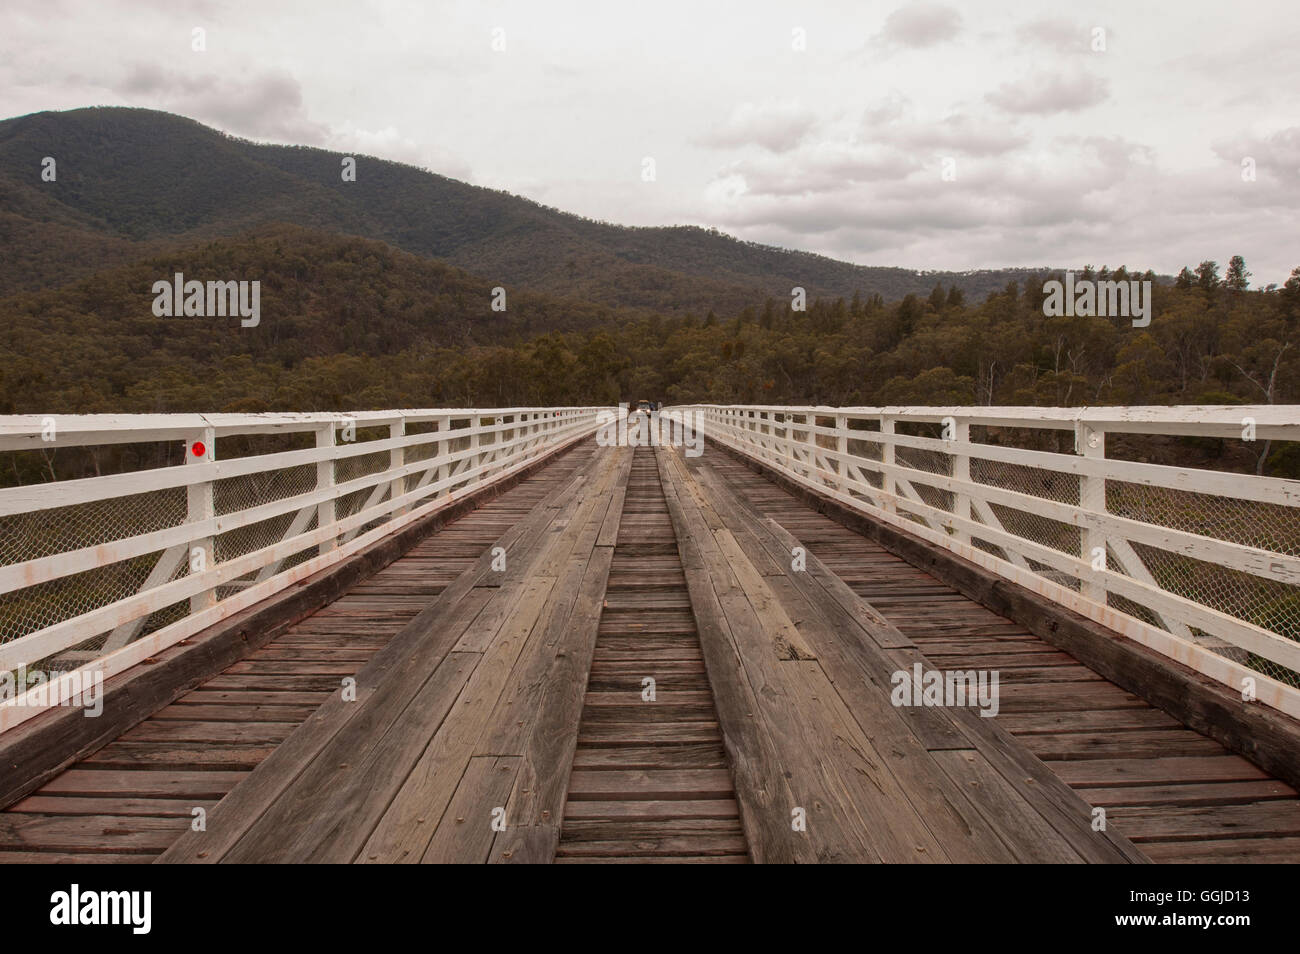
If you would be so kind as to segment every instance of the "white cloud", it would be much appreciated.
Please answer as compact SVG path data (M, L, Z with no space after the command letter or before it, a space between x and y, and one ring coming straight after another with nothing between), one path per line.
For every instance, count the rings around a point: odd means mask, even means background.
M1023 24L1016 28L1014 35L1017 41L1028 46L1047 49L1060 53L1080 53L1091 52L1092 36L1092 27L1062 18L1042 18ZM1113 31L1107 29L1107 38L1113 37Z
M915 2L896 10L888 16L878 38L883 45L920 49L934 46L957 37L961 27L961 15L955 8L935 3Z
M921 167L920 159L888 148L849 142L829 142L803 147L784 156L762 156L734 162L719 173L717 179L733 183L742 182L744 195L788 196L792 197L839 192L863 183L904 178Z
M370 155L427 169L438 174L463 180L471 180L472 174L469 166L461 157L430 144L422 144L403 134L391 125L379 131L357 128L348 122L328 132L328 147L336 151Z
M697 138L697 142L703 145L718 147L735 147L756 144L772 152L785 152L797 146L817 123L817 117L812 111L794 102L770 102L757 105L747 102L736 107L724 122Z
M1245 159L1253 160L1256 181L1282 186L1292 194L1300 193L1300 126L1291 126L1263 135L1241 134L1232 139L1220 141L1213 146L1214 152L1222 159L1239 167Z
M924 122L887 106L866 109L860 129L862 139L878 143L889 143L900 149L915 153L941 151L954 154L973 156L986 156L1004 154L1026 145L1030 140L1029 135L1012 124L986 118L976 118L964 113L953 113L934 121Z
M301 84L291 74L279 69L229 75L208 72L169 70L152 63L136 63L129 67L122 79L111 87L134 105L149 106L186 115L240 136L311 145L324 145L328 135L326 127L309 119L304 108Z
M1099 104L1108 98L1108 83L1102 78L1082 71L1066 74L1037 72L1013 83L1006 83L987 95L987 101L1007 112L1015 114L1047 114L1079 111Z

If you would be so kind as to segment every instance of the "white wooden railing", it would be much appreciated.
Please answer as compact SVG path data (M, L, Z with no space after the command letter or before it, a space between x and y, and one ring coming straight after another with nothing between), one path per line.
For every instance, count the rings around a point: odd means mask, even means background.
M99 669L105 679L358 551L374 541L595 431L599 407L401 410L347 414L252 414L0 417L0 481L17 485L0 487L0 677L24 667L72 678L73 670ZM41 711L30 693L0 702L0 732ZM58 480L62 467L97 475ZM118 472L98 473L105 462L117 465Z
M1300 406L1094 408L1090 409L967 407L937 408L856 408L705 405L667 409L666 414L695 411L707 444L725 444L817 491L986 567L1263 702L1300 718L1300 481L1140 461L1167 450L1167 435L1219 439L1240 463L1256 460L1266 441L1300 441ZM1107 435L1120 435L1124 459L1107 458Z

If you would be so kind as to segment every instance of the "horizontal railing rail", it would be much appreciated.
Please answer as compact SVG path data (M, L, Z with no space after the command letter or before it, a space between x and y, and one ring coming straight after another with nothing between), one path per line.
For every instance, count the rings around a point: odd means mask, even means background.
M1275 708L1300 718L1300 481L1150 461L1153 449L1178 448L1178 438L1213 438L1222 452L1234 442L1251 442L1241 460L1257 458L1266 441L1300 441L1300 406L1134 407L1127 408L909 407L856 408L699 405L666 409L667 414L692 411L708 442L727 445L812 489L990 569ZM1123 445L1125 460L1107 457L1107 435Z
M0 672L9 688L39 683L25 692L0 694L0 731L18 724L60 699L60 680L75 686L92 670L107 678L367 547L380 539L595 432L604 407L398 410L347 414L64 415L0 417Z

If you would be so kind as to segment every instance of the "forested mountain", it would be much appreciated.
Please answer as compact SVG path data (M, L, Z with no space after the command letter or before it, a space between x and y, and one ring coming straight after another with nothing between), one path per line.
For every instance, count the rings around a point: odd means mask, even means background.
M549 294L671 313L701 307L739 308L757 299L789 296L792 287L803 286L811 297L881 296L888 301L927 291L937 280L980 297L1028 274L1024 269L924 274L906 269L857 266L816 255L743 242L717 232L694 227L630 228L584 219L502 192L476 187L398 163L358 156L356 182L341 180L341 154L313 148L263 145L236 139L180 116L144 109L90 108L34 114L0 121L0 243L15 252L0 259L0 292L46 287L195 239L239 235L261 224L281 222L378 239L409 252L446 261L507 287L524 287ZM44 157L55 158L57 178L49 183L39 176Z

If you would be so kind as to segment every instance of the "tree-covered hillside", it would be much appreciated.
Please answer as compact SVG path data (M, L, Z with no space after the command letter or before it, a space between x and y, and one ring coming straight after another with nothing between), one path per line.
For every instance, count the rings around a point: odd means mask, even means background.
M200 239L241 235L258 226L277 222L378 239L415 254L440 259L501 284L610 305L679 313L702 304L737 309L768 296L786 296L798 285L814 296L882 295L887 301L926 291L937 279L979 297L1027 275L1026 269L924 274L905 269L857 266L816 255L743 242L717 232L694 227L630 228L578 217L502 192L476 187L399 163L357 156L356 181L342 181L341 154L313 148L264 145L236 139L180 116L144 109L94 108L40 113L0 121L0 239L16 253L0 261L0 292L50 287L106 267ZM44 182L40 174L44 157L55 158L57 179Z

